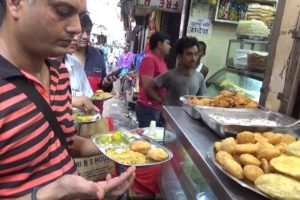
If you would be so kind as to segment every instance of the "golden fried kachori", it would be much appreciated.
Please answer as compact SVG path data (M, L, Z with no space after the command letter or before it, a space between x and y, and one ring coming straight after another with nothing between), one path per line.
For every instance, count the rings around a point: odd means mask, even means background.
M268 160L269 162L272 159L277 157L281 155L280 149L279 151L277 148L273 147L271 148L264 148L258 151L257 156L258 159L260 159L264 158Z
M252 154L256 154L258 150L258 148L257 144L254 144L248 143L246 144L237 144L235 147L235 152L239 154L246 154L244 153Z
M224 151L220 151L216 153L216 158L217 162L223 166L224 166L225 161L229 159L230 159L234 160L233 159L232 155Z
M151 148L151 144L145 141L135 141L137 142L133 142L131 145L131 150L137 152L145 154L149 153L148 152Z
M264 171L259 167L255 165L247 165L245 166L244 167L244 175L246 178L247 179L251 181L251 182L255 182L256 179L264 174Z
M225 161L223 166L225 170L235 177L239 179L243 179L244 177L243 169L239 163L233 159L229 159L225 160Z
M261 166L265 173L271 173L272 172L272 168L267 159L263 158L262 160L261 158Z
M238 144L242 144L251 143L255 144L256 141L253 133L248 131L245 131L238 133L236 139Z
M283 134L282 137L281 143L288 144L292 144L290 143L296 142L296 138L293 136L289 134Z
M268 139L268 142L274 145L281 143L282 139L282 134L278 133L269 132L265 132L264 131L263 136Z
M214 144L214 148L216 152L220 151L221 149L221 142L215 142Z
M239 158L240 162L244 165L254 165L259 166L261 165L261 161L259 160L254 156L250 154L243 154L239 156Z
M151 158L153 160L158 161L162 161L167 159L168 157L168 155L166 151L161 148L153 148L147 153L147 157Z
M220 150L223 151L225 151L231 154L234 153L235 149L236 143L235 139L232 137L230 137L225 139L221 142L221 146Z

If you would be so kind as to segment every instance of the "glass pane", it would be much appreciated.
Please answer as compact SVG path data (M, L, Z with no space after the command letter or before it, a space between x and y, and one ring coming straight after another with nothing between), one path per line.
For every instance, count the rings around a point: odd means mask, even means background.
M188 200L192 199L203 200L212 200L217 199L203 177L201 173L195 165L190 157L178 140L177 141L166 145L174 154L174 158L169 162L163 165L162 166L161 182L162 194L165 199L170 200Z
M243 93L256 101L258 101L260 96L260 90L262 85L262 81L236 73L228 71L223 69L211 77L207 82L207 96L214 96L218 95L219 92L225 89L228 90L235 92L240 91L245 92Z

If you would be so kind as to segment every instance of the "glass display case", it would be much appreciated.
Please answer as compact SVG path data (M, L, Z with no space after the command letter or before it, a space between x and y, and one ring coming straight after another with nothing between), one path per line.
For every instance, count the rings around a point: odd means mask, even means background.
M163 199L170 200L187 200L191 199L202 200L212 200L217 199L211 189L206 182L206 181L191 158L182 145L178 139L172 143L165 145L173 152L174 156L173 159L169 162L163 165L162 166L162 170L160 184L161 192Z
M234 69L227 68L223 68L210 77L206 82L207 88L207 96L215 96L219 94L219 92L226 89L234 92L241 91L251 98L256 101L258 101L260 97L260 90L262 86L262 77L260 77L256 74L252 72L248 72L246 71L242 72Z
M255 71L264 71L266 65L262 64L264 66L251 66L248 62L248 57L247 53L250 51L261 52L268 52L268 49L269 41L264 40L244 39L231 39L233 40L229 40L229 42L226 59L226 66L237 68L241 68L250 70ZM239 56L237 51L241 51L240 52L241 55L244 51L245 52L245 56L240 55L240 57L235 59L240 59L241 63L241 65L240 66L234 62L235 56ZM238 61L240 60L235 60Z

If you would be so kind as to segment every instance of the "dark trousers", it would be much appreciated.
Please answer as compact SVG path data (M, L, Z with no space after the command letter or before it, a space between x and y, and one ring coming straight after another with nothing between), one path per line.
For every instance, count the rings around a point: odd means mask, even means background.
M155 121L158 127L162 125L161 116L161 111L159 110L147 107L144 106L139 103L137 103L136 108L136 116L139 123L139 127L142 128L149 127L152 120Z

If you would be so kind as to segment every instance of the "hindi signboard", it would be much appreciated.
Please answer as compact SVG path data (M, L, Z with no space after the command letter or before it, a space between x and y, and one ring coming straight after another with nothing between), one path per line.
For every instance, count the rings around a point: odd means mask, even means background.
M210 19L209 19L191 18L187 29L188 35L195 36L199 35L204 36L211 36L212 32L212 23Z

